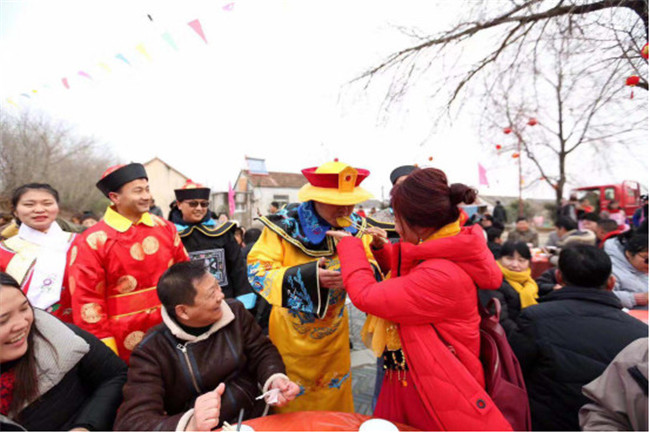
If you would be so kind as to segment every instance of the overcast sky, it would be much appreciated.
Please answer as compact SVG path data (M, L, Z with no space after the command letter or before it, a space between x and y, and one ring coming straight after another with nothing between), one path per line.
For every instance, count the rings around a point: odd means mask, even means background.
M296 171L334 158L372 171L364 185L379 198L389 190L388 174L397 165L415 163L443 168L452 180L478 185L478 161L487 167L491 188L480 188L486 194L517 194L517 172L514 160L499 159L478 139L478 120L470 115L459 116L451 126L441 125L432 132L432 118L439 107L431 106L429 94L413 94L386 119L378 113L383 94L377 85L366 92L359 86L346 86L347 82L394 51L409 45L409 40L396 27L417 27L430 32L444 29L458 17L460 1L354 1L256 0L235 1L231 11L223 8L233 1L142 1L0 0L0 103L5 110L31 109L73 124L80 134L94 136L100 144L110 147L120 160L145 162L156 155L190 177L217 190L225 190L244 166L244 155L266 159L269 171ZM614 156L612 173L581 173L583 183L628 179L647 181L647 149L633 163L624 155ZM198 18L208 41L207 45L186 23ZM553 190L543 185L528 192L533 196L553 197ZM174 50L160 35L169 33L178 49ZM142 43L151 61L135 48ZM67 77L71 89L64 89L61 79ZM121 53L132 65L114 57ZM92 76L92 80L77 74L80 70ZM10 97L20 108L7 103Z

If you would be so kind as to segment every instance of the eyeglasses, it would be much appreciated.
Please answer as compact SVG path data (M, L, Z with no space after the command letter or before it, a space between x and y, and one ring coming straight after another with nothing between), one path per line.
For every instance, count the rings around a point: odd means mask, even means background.
M199 207L199 206L203 208L208 208L210 203L209 201L197 201L193 200L187 202L190 207L193 208Z

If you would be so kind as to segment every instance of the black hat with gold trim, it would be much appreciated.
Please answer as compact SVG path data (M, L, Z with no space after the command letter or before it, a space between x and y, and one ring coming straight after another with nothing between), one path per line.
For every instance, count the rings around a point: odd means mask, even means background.
M184 185L179 189L174 189L176 200L179 202L186 200L200 199L209 200L210 198L210 188L204 186L189 179L188 179Z
M101 179L96 184L97 188L108 198L110 192L116 192L125 184L134 180L143 178L149 180L145 169L143 165L139 163L131 163L129 164L123 164L110 167L103 173Z

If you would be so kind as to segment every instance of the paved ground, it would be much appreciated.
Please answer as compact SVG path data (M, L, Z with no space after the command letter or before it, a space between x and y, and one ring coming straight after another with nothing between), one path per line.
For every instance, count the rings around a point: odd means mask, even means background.
M370 415L372 414L371 403L375 383L376 369L375 358L371 351L366 348L361 341L360 333L364 323L366 315L360 311L350 303L347 308L350 315L350 338L353 346L351 355L352 363L352 383L355 408L355 412Z

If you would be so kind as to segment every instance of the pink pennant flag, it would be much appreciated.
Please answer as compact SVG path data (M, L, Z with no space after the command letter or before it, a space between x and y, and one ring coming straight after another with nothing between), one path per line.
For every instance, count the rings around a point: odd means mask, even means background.
M225 11L232 11L234 7L235 2L232 2L227 4L221 8Z
M92 80L92 77L87 73L83 71L79 71L78 74L79 75L89 79Z
M484 185L489 187L489 184L487 176L487 172L485 168L482 164L478 163L479 177L479 185Z
M66 78L62 78L62 82L64 86L66 89L70 89L69 82L68 84L68 79Z
M235 211L235 191L232 189L231 182L229 182L228 191L228 196L229 212L231 219L234 215Z
M199 21L199 19L196 19L188 23L188 24L204 41L207 45L207 40L205 36L201 25Z

